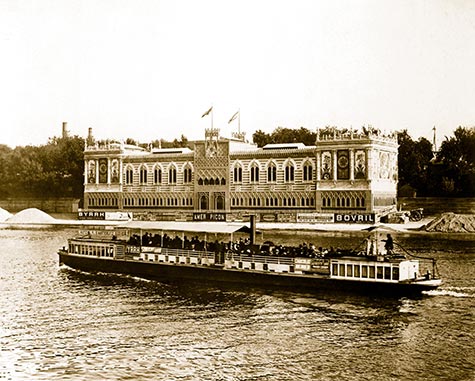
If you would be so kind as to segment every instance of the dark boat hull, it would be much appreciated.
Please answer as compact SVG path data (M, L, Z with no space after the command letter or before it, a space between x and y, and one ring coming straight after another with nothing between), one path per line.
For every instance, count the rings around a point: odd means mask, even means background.
M207 266L159 263L153 262L109 259L71 255L63 252L59 252L60 263L81 271L111 273L131 275L147 279L155 280L166 283L175 283L184 281L209 282L230 282L269 288L282 287L317 292L331 292L340 291L373 295L395 296L416 295L438 287L423 284L411 283L368 282L334 279L324 276L266 272L235 269L224 269L218 266Z

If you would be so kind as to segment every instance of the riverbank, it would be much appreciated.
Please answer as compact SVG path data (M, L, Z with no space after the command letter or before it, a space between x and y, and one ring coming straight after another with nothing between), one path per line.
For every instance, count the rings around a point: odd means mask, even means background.
M475 214L463 215L452 213L445 213L435 218L431 217L426 217L419 221L411 221L404 224L390 223L383 223L375 225L359 223L289 223L259 222L255 225L259 231L286 231L325 232L332 233L339 232L343 233L362 232L369 232L377 227L381 230L403 234L442 233L453 234L466 234L472 238L475 231ZM3 222L0 222L0 228L37 228L60 227L80 227L109 226L111 227L123 225L125 221L85 220L77 220L74 215L66 214L50 215L40 210L34 208L30 208L13 215L9 214Z
M0 223L3 226L16 226L33 225L42 226L47 225L84 226L95 226L99 225L114 226L120 226L124 221L86 220L76 220L73 215L59 215L55 217L35 208L30 208L13 215L10 214L4 221ZM373 225L369 224L335 223L331 224L327 223L273 223L259 222L256 227L261 230L299 230L322 231L368 231ZM405 224L380 224L390 230L405 232L419 229L425 224L431 221L429 219L425 219L417 222L409 222Z

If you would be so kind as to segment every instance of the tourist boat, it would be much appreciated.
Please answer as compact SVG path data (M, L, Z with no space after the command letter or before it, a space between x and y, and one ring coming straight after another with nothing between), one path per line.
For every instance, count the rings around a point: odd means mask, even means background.
M380 233L372 232L367 247L354 250L325 253L310 247L286 248L268 242L264 245L255 245L255 223L249 227L243 224L212 222L155 222L131 221L120 227L82 231L79 236L68 240L68 246L59 250L59 263L82 271L124 274L170 283L177 282L225 282L238 283L266 288L275 287L286 287L318 292L331 292L340 291L389 296L402 295L412 295L435 289L440 285L435 260L428 258L416 258L404 250L390 254L378 249L379 241L372 238ZM207 239L222 232L231 236L228 244ZM240 237L240 243L235 243L233 236L244 232L251 234L247 243ZM188 239L186 234L205 233L205 239ZM173 238L165 232L178 234Z

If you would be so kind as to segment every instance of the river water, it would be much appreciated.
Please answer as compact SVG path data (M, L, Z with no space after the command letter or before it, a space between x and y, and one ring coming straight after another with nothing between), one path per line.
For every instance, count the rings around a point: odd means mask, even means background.
M203 284L172 286L125 276L83 273L59 266L56 252L73 233L74 229L34 230L0 230L0 380L335 380L475 380L475 245L473 236L462 235L448 236L430 234L396 235L395 239L410 249L436 257L444 283L441 289L418 298L387 299L344 295L325 295L288 291L266 291L242 287L221 287ZM314 241L318 245L351 246L361 241L361 235L301 233L291 235L271 234L268 239L291 241Z

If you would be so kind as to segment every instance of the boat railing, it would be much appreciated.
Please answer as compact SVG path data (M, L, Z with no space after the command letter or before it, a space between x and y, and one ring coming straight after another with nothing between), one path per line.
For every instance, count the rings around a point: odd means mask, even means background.
M410 252L401 245L396 242L393 244L403 251L405 255L409 258L417 259L419 262L419 270L421 275L428 279L439 279L439 272L436 259L432 257L419 256L414 254Z
M215 255L214 252L206 251L199 251L184 249L162 248L161 253L165 255L172 255L180 257L188 257L201 258L205 258L209 259L214 258Z
M240 254L231 252L228 252L226 256L226 260L233 261L244 262L259 263L276 264L294 266L294 258L285 257L277 256L253 255Z
M205 258L210 259L215 257L215 253L208 251L192 250L186 249L168 248L164 247L144 246L127 245L127 251L131 253L143 253L161 255L180 257L197 258Z

